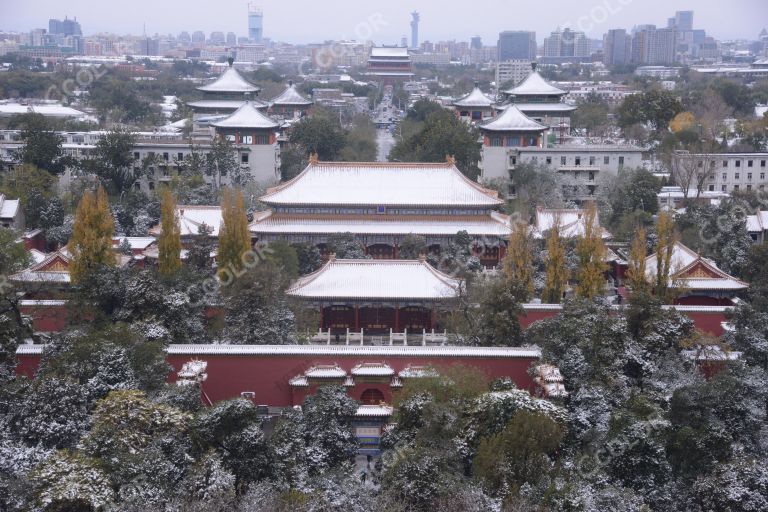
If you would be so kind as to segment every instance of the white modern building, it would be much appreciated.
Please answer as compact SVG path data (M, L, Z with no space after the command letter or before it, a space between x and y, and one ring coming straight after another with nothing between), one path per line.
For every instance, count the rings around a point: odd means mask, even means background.
M672 171L673 175L677 173L696 174L694 181L702 183L702 190L712 192L717 191L730 193L736 191L764 191L768 182L768 153L729 153L707 154L693 154L681 152L675 154Z

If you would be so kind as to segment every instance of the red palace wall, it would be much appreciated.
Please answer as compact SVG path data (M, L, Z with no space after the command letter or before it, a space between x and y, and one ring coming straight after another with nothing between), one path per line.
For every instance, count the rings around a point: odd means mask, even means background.
M397 373L410 365L442 367L458 364L481 369L491 379L509 376L519 388L534 392L534 383L526 371L537 358L529 357L521 358L474 357L470 358L453 356L449 357L373 356L349 355L254 356L244 355L169 355L168 361L174 369L168 380L173 381L184 363L197 358L207 362L207 379L202 385L202 390L211 402L237 397L244 391L255 392L255 404L282 407L300 404L306 395L313 394L317 385L306 387L291 387L288 381L316 364L337 364L349 374L354 366L361 363L378 363L385 362ZM368 388L379 389L390 404L393 390L388 383L365 383L366 377L355 377L356 386L348 388L350 396L356 399Z
M177 373L185 362L195 359L207 361L207 378L201 385L205 402L214 402L240 396L241 392L255 392L254 403L274 407L287 407L301 404L305 396L315 392L320 380L311 380L309 388L289 386L289 380L315 365L338 365L350 375L353 367L361 363L387 363L396 374L410 366L431 366L438 368L459 365L480 369L490 379L510 377L517 387L533 393L536 387L526 370L539 358L530 353L520 357L498 357L494 356L468 357L457 355L388 355L337 354L251 355L173 353L166 358L173 369L168 378L168 382L175 382ZM362 393L371 388L381 392L387 402L391 403L393 395L399 389L390 387L390 377L373 377L355 376L355 386L347 388L351 397L360 400ZM40 361L40 354L18 353L17 374L33 378ZM341 384L344 380L327 380L325 382Z
M723 305L716 304L708 305L703 305L699 304L693 305L680 304L681 307L677 308L679 312L687 316L693 321L696 328L713 336L722 336L725 331L721 323L728 321ZM523 329L528 328L533 322L557 316L563 308L559 305L540 305L523 305L525 312L520 318L520 324Z

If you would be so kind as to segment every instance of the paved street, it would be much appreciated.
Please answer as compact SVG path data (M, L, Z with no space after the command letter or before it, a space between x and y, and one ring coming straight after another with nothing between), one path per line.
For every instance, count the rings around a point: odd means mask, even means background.
M377 144L378 148L377 155L377 162L387 162L387 157L391 149L395 142L394 138L388 129L382 128L377 130Z

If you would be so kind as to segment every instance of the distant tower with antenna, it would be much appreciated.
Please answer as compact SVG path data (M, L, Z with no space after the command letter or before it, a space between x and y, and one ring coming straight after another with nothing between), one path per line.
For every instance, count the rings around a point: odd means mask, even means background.
M411 12L412 19L410 23L411 29L411 48L417 49L419 45L419 39L418 32L420 17L419 13L416 11Z

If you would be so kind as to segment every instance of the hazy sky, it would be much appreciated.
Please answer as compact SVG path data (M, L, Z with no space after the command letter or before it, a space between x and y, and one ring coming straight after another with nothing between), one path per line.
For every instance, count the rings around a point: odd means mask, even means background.
M300 43L319 42L329 39L369 39L380 44L399 43L401 36L410 35L410 11L417 10L421 13L420 39L433 41L453 39L467 40L474 35L481 35L485 45L494 45L500 30L535 29L538 43L559 25L585 30L589 36L599 38L607 30L613 28L629 28L637 24L655 24L663 27L676 10L695 10L694 28L702 28L718 39L743 38L754 39L762 28L768 24L768 0L544 0L513 1L507 0L423 0L376 2L361 0L262 0L259 4L264 12L264 35L275 40ZM47 28L49 18L77 17L86 35L102 32L141 34L144 22L148 34L202 30L208 35L213 31L234 32L239 36L247 35L247 2L242 0L195 1L191 0L66 0L0 0L0 30L28 31L33 28Z

